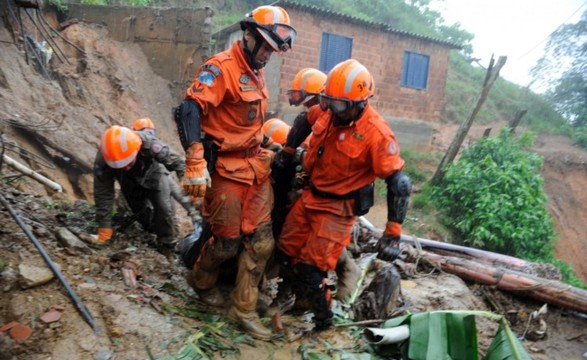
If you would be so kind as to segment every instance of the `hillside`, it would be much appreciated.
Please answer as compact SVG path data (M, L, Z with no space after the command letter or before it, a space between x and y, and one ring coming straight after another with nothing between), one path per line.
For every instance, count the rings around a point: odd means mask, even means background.
M96 152L98 137L105 128L114 124L129 125L135 118L149 116L156 122L159 135L175 149L179 148L169 110L174 106L167 83L151 71L147 60L138 47L110 40L106 28L78 22L63 30L62 35L84 51L84 56L72 46L59 42L71 64L51 60L52 80L47 80L31 66L4 26L0 26L0 131L7 146L6 154L24 163L63 185L64 194L53 194L38 183L18 174L4 164L1 169L3 180L0 192L23 218L80 297L102 330L98 335L86 324L57 280L31 288L23 288L19 281L21 269L44 267L42 258L4 207L0 207L0 277L3 295L0 299L0 326L15 320L32 328L32 336L20 345L5 335L0 335L0 359L146 359L149 351L156 358L175 353L182 346L186 336L205 324L225 321L222 317L206 321L203 316L195 319L170 311L171 307L193 306L189 296L193 295L183 279L184 269L176 259L169 259L156 252L137 229L124 236L107 249L95 250L82 245L66 247L55 235L63 228L76 229L82 239L92 231L92 191L91 165ZM587 156L561 138L540 136L535 149L545 156L544 178L556 229L559 233L557 251L561 258L583 270L579 274L587 282L587 269L579 267L587 256L586 216ZM406 309L415 312L436 309L493 309L481 294L488 291L505 312L517 314L512 326L519 336L523 333L530 313L540 308L542 304L464 282L456 276L440 273L421 273L402 282L402 298ZM587 350L587 319L583 316L552 307L545 320L548 325L548 337L523 342L525 348L535 359L580 359ZM353 352L356 344L363 346L349 329L340 328L315 336L307 335L296 341L253 342L249 345L227 341L233 348L227 352L230 358L299 358L299 346L326 353L332 348ZM454 134L454 125L439 129L433 151L443 151ZM481 348L486 349L495 328L492 324L479 322ZM59 321L47 325L38 318L54 306L63 314ZM137 286L124 284L122 273L125 267L132 267L137 275ZM382 225L386 209L377 206L368 216L376 225ZM301 318L284 318L285 326L303 330L306 326ZM474 128L469 139L479 137L486 126ZM28 153L39 155L39 162L29 158ZM241 334L235 331L232 340Z

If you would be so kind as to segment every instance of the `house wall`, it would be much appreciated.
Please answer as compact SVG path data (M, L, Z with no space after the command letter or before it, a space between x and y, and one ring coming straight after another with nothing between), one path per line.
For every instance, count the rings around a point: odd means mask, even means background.
M111 36L116 40L138 43L148 59L155 73L168 80L174 96L179 99L183 97L194 76L196 71L204 59L210 55L211 22L213 14L211 10L207 8L196 9L174 8L91 6L81 4L69 3L68 8L68 17L105 25L109 30Z
M348 37L353 39L352 57L364 64L375 78L376 92L372 102L381 114L391 118L422 120L438 124L443 106L444 92L450 47L421 39L400 34L376 31L367 27L355 25L336 19L315 15L296 9L287 9L292 23L298 32L298 36L292 50L283 55L283 61L279 92L280 102L287 103L286 91L298 70L305 67L319 67L320 51L322 33L327 32ZM422 53L430 56L429 76L427 89L421 90L400 87L403 57L406 50ZM284 117L288 118L300 110L289 106L283 109Z

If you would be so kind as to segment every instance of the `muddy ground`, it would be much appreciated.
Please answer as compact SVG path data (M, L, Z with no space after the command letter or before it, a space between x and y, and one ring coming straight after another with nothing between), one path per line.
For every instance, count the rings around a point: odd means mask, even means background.
M153 73L138 47L109 40L107 30L99 26L80 23L67 27L62 34L85 52L60 42L71 64L51 60L51 80L47 80L26 61L22 49L14 44L12 35L0 25L0 128L8 149L6 153L63 185L64 193L54 194L38 183L21 176L3 164L0 191L40 242L88 311L100 332L96 333L76 308L57 279L27 289L20 275L28 270L46 267L38 251L4 207L0 207L0 326L16 321L33 329L31 336L21 343L14 341L7 331L0 334L0 359L147 359L176 354L193 334L202 334L214 327L227 338L222 341L227 358L287 359L302 357L301 353L315 351L333 357L372 352L358 335L362 327L340 327L321 334L308 333L293 342L278 336L273 342L253 341L225 322L222 312L200 307L183 279L185 270L176 258L164 256L153 249L148 235L141 235L140 229L120 237L106 249L92 249L84 244L64 245L58 238L59 229L67 228L83 239L92 234L92 209L85 200L91 201L91 167L99 134L112 124L129 125L135 118L149 116L157 123L159 136L173 147L179 149L169 110L174 104L165 81ZM572 146L567 139L553 136L539 136L535 149L545 157L544 175L550 210L559 236L556 248L558 256L576 267L578 275L587 281L587 269L583 259L587 258L587 192L587 153ZM401 307L413 312L441 309L476 309L509 313L514 331L519 336L524 333L529 315L543 304L467 283L452 275L435 273L422 269L417 276L402 279ZM587 321L584 316L551 307L545 319L548 329L545 338L524 341L523 345L534 359L582 359L587 351ZM284 327L301 334L311 326L304 315L284 317ZM496 327L490 322L478 321L480 348L485 350ZM435 151L443 151L452 138L456 126L440 128L435 143ZM386 208L379 204L367 216L376 226L384 223ZM58 321L46 323L40 318L51 308L62 314ZM123 273L136 272L137 284L125 283ZM474 127L470 139L481 134L485 127ZM180 211L183 232L191 230Z

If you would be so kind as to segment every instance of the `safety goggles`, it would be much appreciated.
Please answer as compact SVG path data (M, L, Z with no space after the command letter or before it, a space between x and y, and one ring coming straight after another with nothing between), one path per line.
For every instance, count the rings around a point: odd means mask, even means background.
M279 52L284 52L290 49L292 44L296 37L297 33L295 29L290 26L281 24L275 24L273 25L258 25L257 28L258 33L262 36L265 41L272 47L274 51Z
M319 100L320 108L324 111L330 109L333 114L339 114L344 112L352 108L363 101L353 101L346 99L330 97L322 93L320 96L320 102Z
M309 93L303 90L288 90L287 93L290 105L295 106L305 103L311 99L312 98L319 95L313 93Z

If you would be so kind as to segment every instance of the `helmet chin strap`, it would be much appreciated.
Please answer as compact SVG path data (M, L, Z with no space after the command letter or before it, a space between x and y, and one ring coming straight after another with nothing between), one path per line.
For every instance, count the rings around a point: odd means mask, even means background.
M248 29L253 36L255 40L255 45L253 51L250 51L247 41L243 32L243 39L242 39L244 46L244 52L247 58L248 62L250 66L253 70L259 70L265 66L260 64L255 61L255 57L261 47L263 41L260 35L256 34L253 29Z

